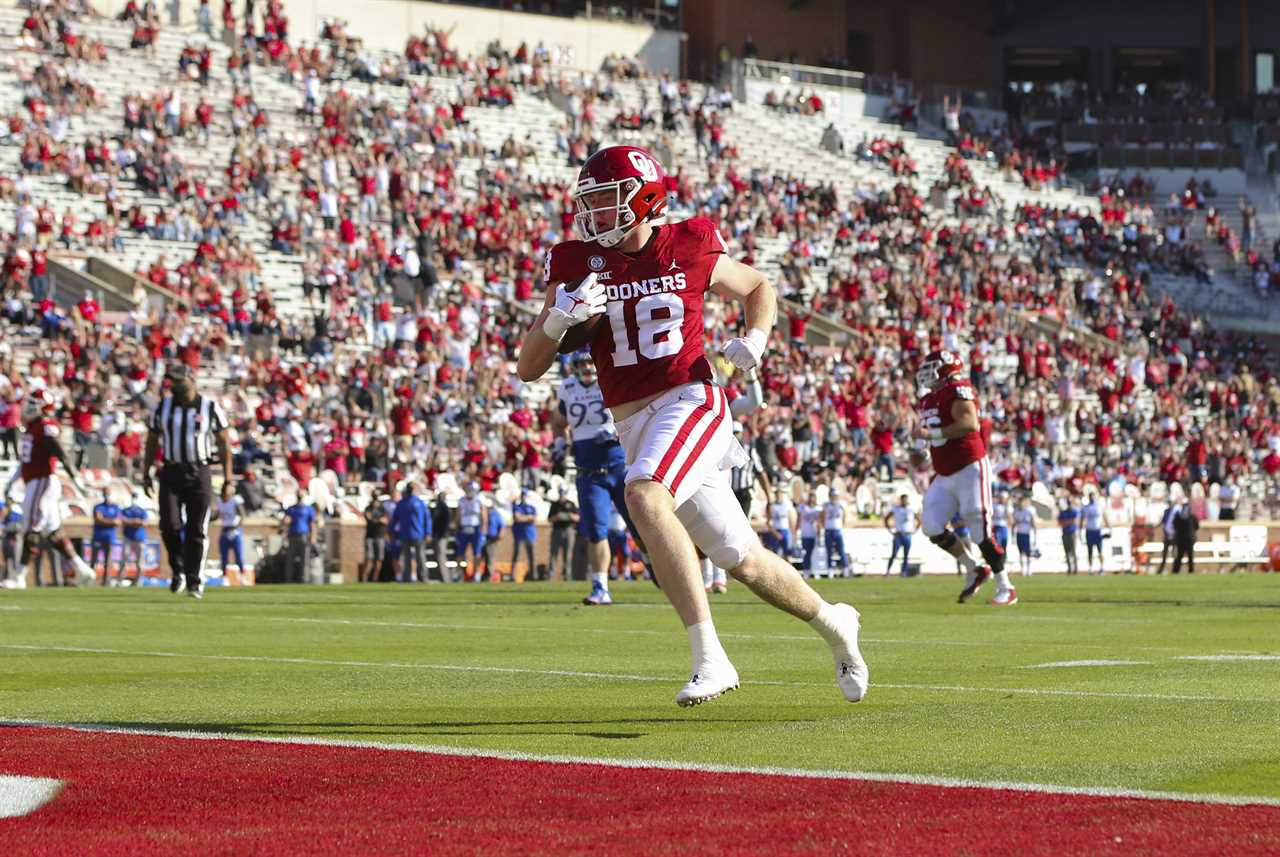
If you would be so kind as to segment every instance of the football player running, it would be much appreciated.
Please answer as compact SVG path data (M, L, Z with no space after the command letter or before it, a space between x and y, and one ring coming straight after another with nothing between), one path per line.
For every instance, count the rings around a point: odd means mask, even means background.
M921 517L922 531L930 540L953 555L966 573L966 582L957 601L966 603L993 574L997 581L997 593L988 603L999 606L1012 606L1018 600L1004 567L1006 557L993 535L990 469L980 431L976 396L955 353L944 350L929 353L916 373L917 384L926 391L919 401L919 435L927 441L935 474L924 495ZM981 555L976 558L948 524L957 514L962 518Z
M582 240L561 242L548 253L545 270L547 292L543 309L523 340L518 362L518 376L527 383L542 376L554 360L568 329L591 320L589 345L604 396L626 456L625 502L662 588L687 630L692 656L691 677L675 696L682 707L709 701L739 686L739 677L716 633L699 570L698 549L766 602L810 624L832 649L838 686L848 701L858 702L867 692L868 670L858 648L859 614L851 605L826 603L785 560L763 547L731 490L727 471L745 456L732 433L726 392L712 383L712 370L705 353L703 302L708 290L744 305L747 331L724 345L724 356L743 372L759 367L776 317L776 291L759 272L730 258L716 226L702 217L670 224L658 220L666 213L666 177L651 153L628 145L603 148L586 161L573 192L575 227Z
M570 433L577 476L576 483L580 513L578 533L587 540L587 558L592 592L582 600L587 606L609 606L612 602L608 581L608 571L611 559L608 539L611 516L614 507L626 517L624 490L627 466L624 451L618 439L612 416L605 405L604 396L597 381L596 368L589 353L579 352L572 361L573 374L563 380L557 393L559 412L552 417L555 430L566 429Z
M71 484L83 495L76 473L59 441L60 427L54 416L57 407L47 391L38 390L29 394L25 410L27 425L20 442L20 465L6 485L5 496L9 495L15 481L20 477L25 487L23 506L24 532L19 536L15 554L17 562L13 588L25 588L28 564L39 550L42 541L60 552L75 571L78 584L83 585L94 582L96 576L87 563L75 553L68 539L61 531L61 483L56 473L56 463L61 463Z

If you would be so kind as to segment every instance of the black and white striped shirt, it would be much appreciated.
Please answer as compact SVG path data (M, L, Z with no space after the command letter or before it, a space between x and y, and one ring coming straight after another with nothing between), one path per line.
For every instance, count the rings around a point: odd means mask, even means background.
M190 407L179 406L171 395L164 398L152 413L149 428L160 436L164 462L202 466L213 463L215 452L214 436L227 428L227 419L221 407L212 399L199 395Z
M753 491L757 478L757 474L762 468L754 443L743 446L748 460L742 465L732 468L731 475L731 486L733 491L738 492Z

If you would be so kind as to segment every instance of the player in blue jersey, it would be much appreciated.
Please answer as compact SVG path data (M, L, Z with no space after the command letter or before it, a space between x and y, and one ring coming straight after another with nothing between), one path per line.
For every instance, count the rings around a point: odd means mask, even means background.
M26 576L19 578L16 573L18 554L18 542L24 528L21 504L9 503L0 495L0 525L3 529L3 572L0 576L0 587L11 589L26 588Z
M110 572L111 552L119 542L118 531L121 522L122 510L113 500L110 489L103 489L103 501L93 507L93 525L91 541L91 565L96 566L100 560L103 571L102 586L117 585L123 576L123 564L117 568L117 578L113 580Z
M133 585L140 585L146 538L146 524L149 513L140 505L141 495L137 490L132 492L130 505L122 509L121 514L123 525L124 546L121 558L121 577L125 568L131 559L135 569Z
M624 450L618 439L610 410L604 405L604 396L598 384L594 362L586 352L579 352L572 361L572 374L561 382L557 395L559 403L556 425L568 431L577 474L577 488L580 517L578 525L579 535L587 540L587 559L592 591L584 600L585 605L606 606L612 603L608 585L610 554L608 540L609 525L615 509L626 518L627 512L624 496L624 483L627 467Z

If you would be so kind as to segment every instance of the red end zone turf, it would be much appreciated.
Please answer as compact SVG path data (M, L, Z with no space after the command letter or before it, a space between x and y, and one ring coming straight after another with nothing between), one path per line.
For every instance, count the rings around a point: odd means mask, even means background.
M1280 854L1280 807L1214 805L1169 801L780 776L498 760L351 747L176 738L36 727L0 727L0 774L65 780L61 794L26 817L0 820L0 852L5 855L268 854L666 854L861 854L908 855L975 854Z

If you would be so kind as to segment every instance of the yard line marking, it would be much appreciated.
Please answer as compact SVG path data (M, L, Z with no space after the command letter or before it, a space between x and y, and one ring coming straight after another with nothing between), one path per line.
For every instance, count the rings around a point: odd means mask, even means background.
M152 617L179 618L186 622L194 618L220 618L307 624L332 624L356 626L416 628L423 629L489 631L543 633L564 630L560 627L474 624L283 616L202 610L198 613L177 609L118 609L111 607L111 615L131 615ZM876 644L959 647L963 648L978 645L973 641L861 637L860 642ZM810 641L820 639L816 635L760 634L722 632L719 636L723 639ZM1018 641L1019 646L1045 646L1114 651L1118 646L1056 640L1052 641ZM578 627L573 632L614 635L650 635L670 636L671 632L657 630ZM103 610L79 607L31 607L12 605L0 605L0 609L25 612L84 613L100 614ZM1177 652L1179 647L1137 646L1122 645L1128 651Z
M1207 662L1230 662L1253 661L1280 661L1280 655L1270 654L1222 654L1218 655L1175 656L1175 660Z
M676 682L676 676L656 676L600 672L419 662L380 662L237 655L126 650L92 647L47 646L19 644L0 644L0 649L41 652L57 652L77 654L95 654L241 662L275 663L295 665L428 670L456 672L476 672L522 674L643 682ZM1263 698L1237 698L1203 695L1085 691L1061 689L984 687L899 683L877 683L874 688L949 692L963 692L1073 697L1273 704L1278 700ZM750 685L794 687L830 687L829 683L773 680L755 680L744 683Z
M455 746L293 736L256 736L234 733L176 731L82 723L67 723L14 719L0 719L0 727L53 728L87 732L153 736L186 740L253 742L292 745L327 746L511 761L594 766L628 769L651 769L833 780L849 780L972 789L992 789L1023 792L1242 806L1280 806L1280 797L1207 793L1191 793L1111 787L1097 787L996 780L991 781L917 774L731 765L657 759L598 757L545 754Z
M62 781L55 779L24 776L0 775L0 819L20 817L31 813L50 801L58 794L63 785Z
M1037 669L1083 667L1104 666L1117 666L1150 665L1149 661L1095 659L1086 659L1082 660L1075 660L1052 662L1021 666L1020 669Z

